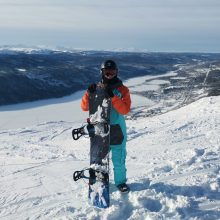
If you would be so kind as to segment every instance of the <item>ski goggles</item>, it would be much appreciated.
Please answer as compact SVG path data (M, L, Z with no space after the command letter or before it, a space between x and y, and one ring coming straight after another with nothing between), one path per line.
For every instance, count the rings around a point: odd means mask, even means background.
M102 69L102 73L106 76L109 77L113 77L117 75L117 70L115 69Z

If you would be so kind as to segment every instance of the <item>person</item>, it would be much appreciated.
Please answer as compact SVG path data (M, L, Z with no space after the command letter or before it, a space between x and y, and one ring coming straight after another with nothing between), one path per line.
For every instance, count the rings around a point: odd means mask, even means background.
M112 152L112 160L114 168L114 178L115 184L119 190L124 193L130 191L129 187L126 183L127 180L126 175L126 171L127 171L125 163L126 161L126 144L127 138L126 125L124 115L130 112L131 105L131 101L129 89L126 87L118 77L118 69L116 63L112 60L105 60L101 65L100 71L101 75L101 82L99 83L105 84L107 93L111 98L112 106L110 116L110 129L117 128L116 132L110 132L111 135L114 134L114 140L112 144L110 140L110 148ZM93 83L89 85L87 90L82 98L81 107L83 111L89 111L89 93L95 92L97 84ZM121 138L117 141L117 136L115 139L115 134L121 134Z

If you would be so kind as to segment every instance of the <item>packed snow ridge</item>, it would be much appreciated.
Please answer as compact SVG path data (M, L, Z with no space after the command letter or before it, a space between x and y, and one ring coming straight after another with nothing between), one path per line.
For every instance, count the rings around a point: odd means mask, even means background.
M110 174L110 190L111 204L108 209L98 209L91 206L88 202L88 186L86 182L73 182L72 177L73 172L89 166L89 138L83 138L74 142L71 136L71 129L81 126L78 122L53 121L18 129L0 130L0 137L0 216L0 220L29 219L125 219L133 220L140 219L220 219L220 96L203 98L191 104L158 116L127 119L128 134L127 153L127 171L128 183L131 189L129 194L124 195L117 191L113 183L113 173Z

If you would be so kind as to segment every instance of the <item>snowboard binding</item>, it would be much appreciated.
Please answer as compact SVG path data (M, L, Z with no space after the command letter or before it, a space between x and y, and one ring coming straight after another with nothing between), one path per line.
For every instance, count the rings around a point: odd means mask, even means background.
M109 181L109 177L108 173L106 173L102 171L99 170L95 170L91 168L88 168L84 169L80 171L75 171L73 174L73 179L74 181L78 181L80 179L89 179L89 185L93 185L96 181L100 181L105 182L105 183ZM87 176L85 175L85 171L89 170L87 171L89 171L89 176Z
M87 170L89 170L89 168L85 169L84 169L80 171L75 171L73 174L73 179L74 181L78 181L80 179L85 178L83 179L88 179L91 177L88 177L83 173Z
M84 130L84 127L86 126L81 127L76 129L74 129L72 131L72 136L74 140L77 140L82 136L86 134Z
M91 124L89 118L87 120L87 125L81 126L83 127L77 128L72 130L72 136L74 140L78 140L80 137L88 134L90 138L95 136L95 129L93 124Z

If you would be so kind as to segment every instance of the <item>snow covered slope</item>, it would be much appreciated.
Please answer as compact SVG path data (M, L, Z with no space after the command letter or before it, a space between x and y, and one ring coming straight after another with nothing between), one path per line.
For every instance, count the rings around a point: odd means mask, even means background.
M48 219L131 219L220 219L220 96L201 99L191 104L167 113L152 117L142 117L127 120L128 133L127 154L127 166L128 182L132 191L126 195L121 195L113 184L112 172L110 177L111 203L110 209L102 210L91 207L87 200L87 184L83 182L73 182L72 177L73 171L86 167L89 163L89 139L83 138L76 142L71 139L71 129L80 126L79 122L51 121L27 127L0 131L0 220Z

